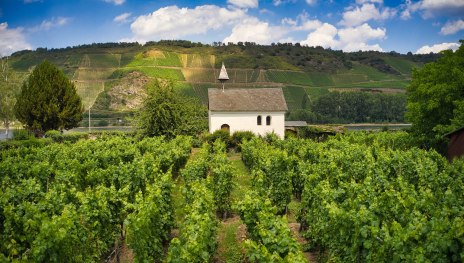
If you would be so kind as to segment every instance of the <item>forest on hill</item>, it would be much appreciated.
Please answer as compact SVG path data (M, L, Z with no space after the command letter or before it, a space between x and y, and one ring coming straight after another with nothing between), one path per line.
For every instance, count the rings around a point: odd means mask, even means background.
M304 120L315 123L386 122L404 122L405 98L404 88L409 84L413 69L435 60L441 55L434 54L421 55L359 51L350 53L318 47L310 47L289 43L277 43L265 46L249 42L240 42L236 44L216 42L209 45L187 41L164 41L148 42L143 45L136 43L99 43L56 49L38 48L34 51L19 51L2 60L7 62L10 79L7 88L17 91L35 66L46 59L58 67L74 82L86 109L90 108L92 116L92 126L101 126L117 124L122 119L126 125L128 118L141 104L145 95L145 86L151 79L171 79L176 81L176 89L182 94L197 98L207 105L207 88L220 87L217 78L221 64L225 63L230 78L225 88L249 88L282 87L289 109L287 120ZM87 126L84 120L82 125Z

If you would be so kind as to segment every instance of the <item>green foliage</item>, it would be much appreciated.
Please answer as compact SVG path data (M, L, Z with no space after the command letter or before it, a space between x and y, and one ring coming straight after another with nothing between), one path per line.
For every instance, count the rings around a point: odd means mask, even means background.
M188 162L185 168L182 172L186 185L184 192L187 204L185 205L186 215L180 229L180 236L171 240L167 258L167 262L209 262L214 254L217 244L216 238L217 230L217 222L215 214L216 208L214 196L213 192L209 190L209 184L207 178L210 149L209 144L204 144L197 158Z
M232 146L236 149L236 151L240 152L243 143L250 140L255 137L255 134L253 132L249 131L237 131L233 133L231 137L231 142Z
M241 218L247 227L247 231L249 235L250 239L244 241L247 252L248 259L252 262L306 262L306 261L297 242L293 239L285 216L281 217L275 215L276 209L271 204L270 199L264 199L253 191L251 194L247 194L244 198L238 205Z
M231 193L234 186L233 178L235 173L232 166L230 162L227 158L226 151L226 147L225 143L220 140L215 140L213 147L213 155L210 161L210 175L212 178L211 182L212 182L211 186L210 186L214 194L214 198L217 208L217 212L224 215L224 219L231 210Z
M144 197L140 192L137 196L136 207L135 212L128 216L127 235L129 247L133 249L135 253L135 262L153 262L159 260L163 255L163 245L169 241L171 229L173 224L173 215L171 197L171 174L167 173L152 185L148 185Z
M125 68L119 69L113 72L109 78L120 78L128 74L129 73L136 71L140 72L144 74L148 77L154 78L169 79L181 81L185 80L185 79L180 69L165 68L155 67L127 67Z
M292 177L293 171L292 162L285 152L272 146L268 145L261 138L255 138L242 145L242 158L245 164L251 169L253 178L253 185L257 191L268 197L277 208L280 214L285 213L287 209L287 205L290 203L292 191ZM276 141L273 137L269 142L274 142Z
M193 99L178 94L174 89L174 84L169 81L160 81L156 80L148 85L147 90L148 95L144 102L143 108L136 115L137 123L137 128L143 136L156 136L163 135L171 138L178 134L191 135L198 134L205 130L207 125L206 120L207 113L206 108Z
M194 182L191 186L191 194L196 197L189 203L187 208L188 212L180 229L180 237L172 239L169 249L167 258L167 262L209 262L214 254L217 246L216 240L217 228L217 221L214 213L215 209L213 195L207 188L203 182Z
M354 262L354 261L399 262L427 261L434 262L459 262L463 260L463 252L462 231L455 232L456 227L462 227L464 206L463 191L463 172L456 172L464 167L462 162L449 164L446 160L434 151L428 152L412 147L404 132L384 133L375 134L363 133L350 133L346 136L338 136L322 143L306 140L288 141L280 146L299 159L297 170L302 179L299 184L303 186L300 220L305 229L305 237L310 240L312 246L327 250L329 261Z
M135 258L141 261L150 258L159 258L170 235L170 230L173 222L171 208L171 167L176 167L186 160L190 151L190 138L180 137L168 142L161 138L149 138L136 142L130 137L104 136L95 140L80 140L75 143L51 144L38 147L22 147L1 151L0 160L0 183L3 192L0 196L0 217L2 224L0 231L0 257L13 262L101 262L115 245L116 240L125 238L124 231L126 222L129 242L135 254Z
M308 109L304 110L294 110L289 112L287 118L291 120L304 120L311 123L351 123L374 122L403 122L406 102L406 95L399 93L395 94L391 94L364 92L329 92L313 97L309 97L310 101L307 102Z
M74 143L81 139L88 139L89 136L88 133L78 132L70 132L65 134L59 131L54 130L50 130L45 133L45 138L50 138L55 142L69 142Z
M407 112L406 117L412 124L412 131L428 146L436 146L443 141L443 135L456 129L464 126L464 41L461 40L461 46L454 52L449 50L443 52L443 57L435 62L427 64L421 69L417 69L413 71L413 77L411 82L407 89Z
M58 130L74 128L82 119L83 106L80 97L77 95L75 85L55 66L45 61L36 67L25 83L23 85L15 106L15 114L19 121L23 123L27 129L33 131L36 136L42 136L46 131L54 129Z
M164 52L153 50L138 53L130 63L126 65L126 67L147 66L164 66L179 67L181 66L181 62L179 58L178 54L171 52Z
M313 85L312 81L309 75L308 75L304 72L285 71L269 70L266 73L268 79L272 82L284 83L291 84L302 85L306 85L308 86Z

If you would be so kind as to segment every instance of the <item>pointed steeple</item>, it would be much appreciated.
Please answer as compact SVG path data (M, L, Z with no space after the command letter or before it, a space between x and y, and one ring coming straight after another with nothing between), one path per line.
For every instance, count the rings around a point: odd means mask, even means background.
M223 62L222 65L220 73L218 79L219 80L222 82L222 81L226 81L230 79L229 78L224 64Z
M224 84L228 79L229 81L229 79L224 63L222 63L222 65L220 73L218 79L222 84L223 91L224 93Z

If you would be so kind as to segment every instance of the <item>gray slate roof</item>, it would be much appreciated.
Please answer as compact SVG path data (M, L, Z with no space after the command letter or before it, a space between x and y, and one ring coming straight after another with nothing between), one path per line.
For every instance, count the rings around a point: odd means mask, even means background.
M307 122L305 121L285 121L285 127L302 127L307 126Z
M209 111L222 111L229 112L227 111L248 112L260 112L264 111L269 112L279 112L288 110L286 102L281 88L264 88L248 89L244 88L240 89L225 89L224 92L220 89L214 89L212 88L208 90Z

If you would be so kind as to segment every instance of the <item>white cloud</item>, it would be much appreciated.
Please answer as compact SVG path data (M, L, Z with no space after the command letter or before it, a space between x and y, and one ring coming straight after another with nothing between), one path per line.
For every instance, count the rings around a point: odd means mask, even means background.
M121 5L125 3L125 0L103 0L104 2L109 3L116 5Z
M45 31L50 30L51 28L63 26L67 24L70 20L70 18L66 17L53 17L52 19L48 20L43 20L41 24L37 26L31 28L28 30L32 32Z
M241 8L257 8L258 6L258 0L228 0L227 2L232 5Z
M344 28L339 30L338 34L341 40L346 43L351 43L362 42L374 39L381 39L385 38L386 34L386 29L379 28L375 29L372 28L366 23L363 24L357 27L348 28Z
M341 44L340 48L346 51L371 50L382 51L382 48L378 44L370 45L366 43L372 40L380 39L384 39L386 36L386 29L380 28L375 29L370 27L367 23L353 28L346 28L340 29L338 33L340 40Z
M334 38L336 37L338 32L337 28L330 24L326 23L325 23L320 27L315 30L315 31L308 34L307 39L301 42L302 45L315 46L321 46L325 48L335 48L339 46L339 42Z
M356 3L360 5L367 3L372 3L383 4L383 0L356 0Z
M240 42L254 42L260 44L269 44L278 40L282 38L288 32L282 27L274 26L270 26L267 22L263 22L254 17L252 18L248 18L244 20L239 24L234 27L230 36L226 37L223 41L225 43L231 42L235 43Z
M464 12L464 1L460 0L424 0L416 2L412 2L411 0L406 0L406 3L402 6L404 10L401 14L401 19L409 19L414 12L421 11L422 15L424 19L446 15L444 16L453 15L461 16Z
M464 29L464 20L461 19L456 21L446 23L441 29L440 33L444 35L449 35L454 34Z
M303 21L298 25L296 25L291 28L294 31L312 31L317 29L323 25L323 24L321 21L317 20L305 20L307 21Z
M8 25L5 21L5 23L0 23L0 57L9 55L14 52L21 50L27 49L31 49L31 44L27 43L22 28L8 29Z
M286 18L282 19L281 23L284 25L296 26L297 25L297 21L289 18Z
M321 27L310 33L308 35L307 39L301 42L301 44L311 46L321 46L326 48L341 49L348 52L362 50L370 50L383 51L379 44L368 44L371 40L384 39L386 35L386 29L379 28L373 29L366 23L361 26L338 29L334 26L325 22Z
M273 0L273 4L274 6L278 6L289 3L296 3L297 0Z
M340 22L340 25L349 26L356 26L361 24L370 20L385 20L392 17L396 15L396 10L391 8L385 7L381 12L373 3L364 3L361 7L357 7L347 10L343 14L343 18Z
M114 22L121 23L126 23L130 21L128 18L131 16L131 13L123 13L120 15L116 16L113 20Z
M133 39L143 42L144 41L163 38L172 39L183 37L191 35L204 34L211 30L217 30L228 26L232 26L244 19L248 17L244 11L240 9L229 9L223 8L213 5L198 6L194 9L184 8L179 8L176 6L170 6L159 9L151 14L140 16L131 24L131 29L134 35Z
M416 54L428 54L432 52L433 53L438 53L441 51L450 49L452 50L456 50L459 48L459 44L457 43L439 43L441 44L436 44L432 46L430 46L426 45L418 49L415 53Z
M312 6L316 4L317 2L317 0L306 0L306 2L307 4Z

